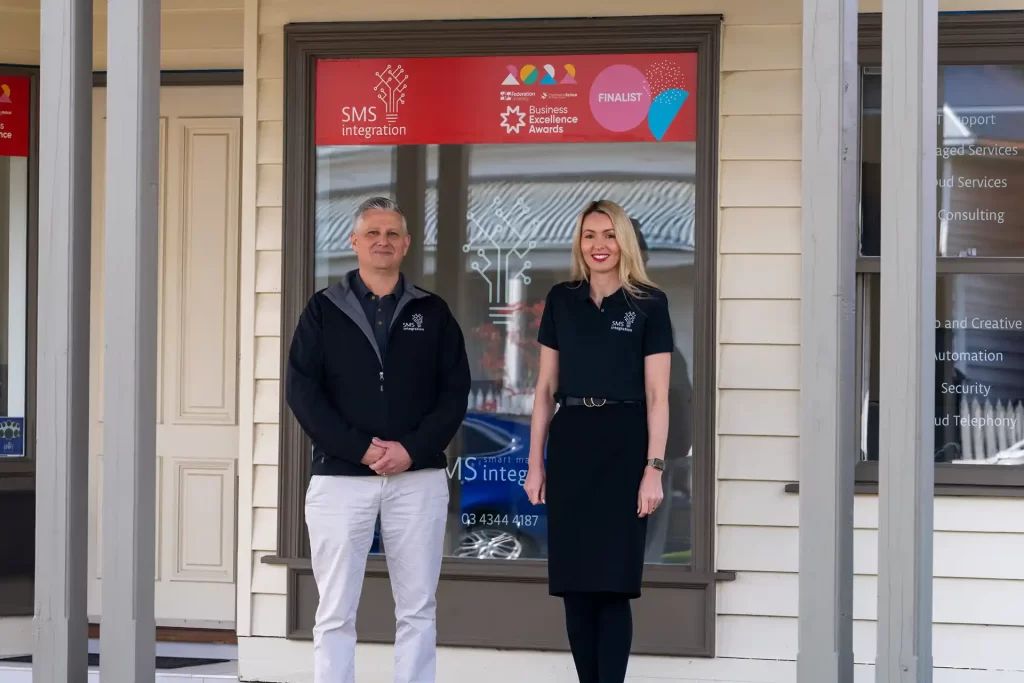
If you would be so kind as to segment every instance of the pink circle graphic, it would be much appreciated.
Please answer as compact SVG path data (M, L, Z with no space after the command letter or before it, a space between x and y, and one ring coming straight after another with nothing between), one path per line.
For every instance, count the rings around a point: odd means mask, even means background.
M632 129L644 121L651 103L651 94L650 87L643 73L633 66L620 64L607 67L594 79L590 92L590 105L591 111L598 123L608 130L614 132L624 132Z

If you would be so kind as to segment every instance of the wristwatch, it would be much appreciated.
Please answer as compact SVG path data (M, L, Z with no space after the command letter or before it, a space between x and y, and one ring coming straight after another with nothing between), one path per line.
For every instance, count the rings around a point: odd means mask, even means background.
M647 460L647 465L654 468L660 471L664 471L665 464L664 460L659 458L651 458Z

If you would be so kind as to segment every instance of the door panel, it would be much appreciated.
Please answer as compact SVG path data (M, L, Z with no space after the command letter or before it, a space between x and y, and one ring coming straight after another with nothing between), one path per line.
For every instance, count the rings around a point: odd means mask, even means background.
M242 103L240 87L161 88L159 230L157 451L155 608L157 624L226 627L234 625L238 428L237 423L238 285L241 113ZM105 89L94 91L94 186L93 231L90 486L90 560L92 568L89 595L89 614L94 619L100 615L102 580L102 533L103 373L103 249L105 126Z

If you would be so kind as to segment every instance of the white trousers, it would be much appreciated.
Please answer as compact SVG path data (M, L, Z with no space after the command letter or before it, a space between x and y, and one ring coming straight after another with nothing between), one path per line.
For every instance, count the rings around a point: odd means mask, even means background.
M312 476L306 495L305 516L310 538L312 568L320 597L313 631L315 683L355 683L356 617L368 554L371 548L378 512L381 518L381 534L396 607L395 683L434 683L436 666L436 591L440 572L449 496L445 469L406 472L385 477Z

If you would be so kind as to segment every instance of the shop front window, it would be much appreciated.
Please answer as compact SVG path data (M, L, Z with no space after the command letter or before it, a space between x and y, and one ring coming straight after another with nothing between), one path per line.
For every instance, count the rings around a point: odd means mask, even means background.
M0 618L31 616L33 608L35 489L35 462L32 436L35 412L32 367L35 320L33 296L37 184L33 134L37 77L34 70L0 66L0 520Z
M1024 300L1017 294L1024 289L1024 274L939 274L936 287L934 427L935 425L935 463L1024 465ZM861 434L862 458L869 461L878 461L879 311L879 276L872 274L865 278L863 289L863 314L870 322L861 344L868 359L863 377Z
M650 277L668 294L675 337L670 394L671 420L664 479L666 500L649 522L647 562L689 565L693 548L692 480L696 171L694 54L675 55L581 56L552 57L512 69L504 58L340 61L323 62L318 68L318 93L330 93L327 102L318 101L317 114L338 119L316 127L317 147L313 286L322 289L357 267L349 238L357 205L372 194L394 197L406 212L414 245L404 264L404 272L447 300L465 334L473 381L466 418L449 454L451 504L446 552L450 557L489 560L544 559L547 552L545 507L531 505L522 487L528 467L530 424L539 359L536 338L546 294L554 284L568 279L575 217L592 199L609 199L623 206L640 228ZM460 105L465 117L419 123L413 85L448 75L480 80L493 77L500 74L493 88ZM359 102L362 83L366 91L380 93L379 102L348 109L343 102ZM372 552L387 552L377 542ZM424 144L401 144L407 138Z
M29 217L29 147L30 79L23 76L5 76L0 73L0 458L25 457L25 426L27 402L28 283Z
M1024 308L1019 293L1024 285L1024 235L1018 224L1024 208L1024 69L1005 52L991 62L963 63L943 45L964 39L952 18L947 20L948 29L940 34L936 145L936 269L934 435L937 485L1018 486L1024 483L1024 471L994 465L1024 465ZM858 416L859 452L858 479L877 482L879 408L880 282L881 105L882 77L879 67L865 67L862 73L860 254L858 260Z
M547 518L545 505L531 506L522 486L528 469L531 415L539 362L538 329L548 290L569 278L574 220L591 200L606 199L622 205L641 234L649 276L667 293L674 335L664 501L648 525L644 595L636 602L635 648L651 654L714 656L716 583L735 577L714 567L717 162L721 17L666 16L587 19L358 23L285 27L282 335L289 335L313 292L335 283L358 266L349 242L356 209L368 196L389 196L403 208L412 241L402 269L407 278L446 300L465 336L472 380L465 419L446 452L450 499L438 597L450 615L439 622L439 644L563 650L562 614L547 592ZM303 512L311 465L309 440L282 400L277 554L261 561L288 567L288 637L309 638L318 600ZM386 545L377 536L367 560L360 637L385 643L395 638Z

